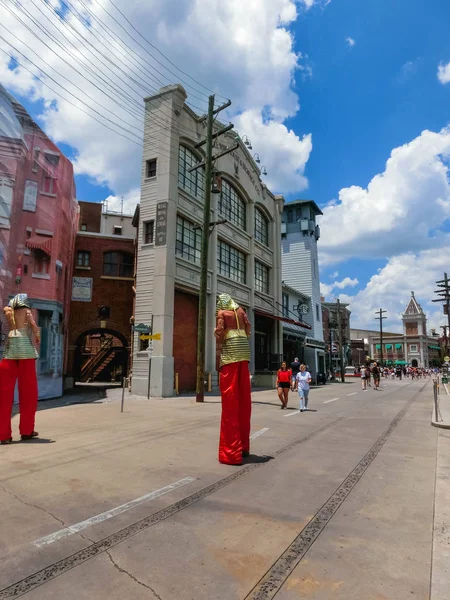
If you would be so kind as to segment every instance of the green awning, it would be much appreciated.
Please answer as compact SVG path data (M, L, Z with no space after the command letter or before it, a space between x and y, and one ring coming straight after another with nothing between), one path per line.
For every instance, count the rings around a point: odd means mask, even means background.
M395 348L398 349L402 349L402 344L395 344Z
M376 350L380 350L381 349L381 345L380 344L376 344Z
M408 364L407 361L396 360L394 364L397 365L406 365Z
M429 345L428 348L434 350L440 350L440 346L434 345Z
M392 348L392 344L386 344L386 350L391 350Z

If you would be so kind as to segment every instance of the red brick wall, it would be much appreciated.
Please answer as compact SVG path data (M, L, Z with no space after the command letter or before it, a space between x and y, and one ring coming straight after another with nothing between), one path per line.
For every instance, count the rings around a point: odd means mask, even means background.
M83 225L84 223L87 227L86 231L99 233L101 229L101 222L102 204L100 203L87 202L79 201L80 212L79 225L78 229L81 230L82 223Z
M185 293L179 291L175 291L174 310L174 333L173 342L174 364L174 371L179 374L179 389L181 392L192 391L196 390L196 363L198 320L198 297Z
M101 323L98 317L98 306L105 305L110 306L110 318L106 320L106 330L122 334L130 345L130 319L133 313L133 305L134 297L132 289L134 282L130 279L102 279L103 259L103 253L113 251L123 251L134 255L134 241L123 239L111 239L100 237L91 237L79 234L76 239L73 277L88 277L93 279L92 302L71 301L70 323L68 335L69 353L67 368L67 375L72 376L75 346L78 337L87 331L100 327ZM76 263L77 252L82 250L90 252L90 270L78 269Z

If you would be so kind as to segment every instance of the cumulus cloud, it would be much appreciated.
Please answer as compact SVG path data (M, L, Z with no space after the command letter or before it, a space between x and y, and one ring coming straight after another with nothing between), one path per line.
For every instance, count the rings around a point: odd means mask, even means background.
M333 292L337 289L343 290L349 287L356 287L359 283L359 279L355 278L346 277L340 281L334 281L330 284L326 284L322 283L320 284L321 290L321 294L326 298L332 297Z
M346 41L349 47L351 47L355 46L356 42L353 38L347 36Z
M385 258L401 254L407 251L419 252L431 248L437 248L446 242L445 223L450 216L450 184L448 176L448 163L450 156L450 128L445 128L439 132L425 131L413 141L393 150L383 173L376 175L365 189L357 186L340 189L339 201L328 205L323 210L324 215L321 219L321 233L320 251L322 264L342 262L356 255L360 258Z
M439 331L439 326L447 323L447 317L443 315L442 307L432 303L437 280L443 279L443 274L448 268L448 257L450 250L450 244L437 251L429 249L416 253L406 253L393 257L387 261L386 265L373 275L365 287L353 295L340 294L341 301L350 303L351 317L351 326L355 328L365 328L372 329L376 328L375 313L381 307L387 311L386 320L383 325L386 331L400 331L402 315L410 299L411 291L415 292L416 298L421 305L428 318L428 329L434 328Z
M445 84L450 83L450 62L446 64L441 63L438 67L438 71L437 75L439 80L442 84Z
M8 3L8 9L2 11L1 47L30 70L31 74L0 52L0 79L12 93L28 97L31 101L44 100L41 121L47 133L56 141L70 144L76 151L74 165L77 173L88 175L96 183L109 186L117 196L133 197L133 190L139 185L143 112L143 97L154 93L163 85L177 81L186 87L189 101L196 112L206 112L208 90L198 82L233 100L232 110L227 116L235 122L240 133L248 135L268 172L267 184L276 192L298 192L308 186L304 173L312 146L311 135L298 136L283 123L286 119L295 115L301 105L293 86L296 74L309 72L307 62L295 49L290 27L298 17L299 7L310 8L314 4L324 5L312 0L262 0L256 3L233 0L223 4L202 0L154 0L130 3L125 0L116 0L115 4L173 63L168 61L137 34L111 5L91 0L73 0L70 5L74 12L70 11L58 0L38 5L33 2L26 5ZM159 135L164 135L167 124L163 115L153 126ZM90 118L83 110L129 139L121 137ZM62 94L62 98L38 81L35 74ZM184 73L195 74L195 81Z

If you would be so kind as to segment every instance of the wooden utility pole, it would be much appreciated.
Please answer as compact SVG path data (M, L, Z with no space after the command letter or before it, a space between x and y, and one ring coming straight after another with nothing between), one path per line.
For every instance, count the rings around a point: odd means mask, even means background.
M447 316L448 322L447 326L450 333L450 281L448 278L447 273L444 273L444 279L436 282L436 284L440 289L436 290L435 294L440 297L431 301L434 302L444 302L444 312Z
M343 337L342 333L341 312L340 300L337 298L337 317L338 321L339 343L339 357L341 377L341 383L345 383L344 363L343 356L343 345L342 341Z
M379 320L380 334L380 364L382 368L384 366L383 363L384 362L383 355L383 330L382 321L387 318L382 315L387 312L387 311L380 308L375 314L377 315L375 319Z
M213 156L213 140L234 128L231 124L214 133L214 116L232 104L230 101L214 110L215 95L210 95L208 105L208 112L206 117L207 125L206 139L196 144L196 148L206 144L205 160L187 170L191 172L199 168L205 167L205 182L203 216L202 238L200 264L200 284L198 310L197 364L196 391L196 402L204 402L205 374L206 321L207 307L208 257L210 228L219 222L210 223L211 203L211 192L214 161L223 156L239 148L239 143Z

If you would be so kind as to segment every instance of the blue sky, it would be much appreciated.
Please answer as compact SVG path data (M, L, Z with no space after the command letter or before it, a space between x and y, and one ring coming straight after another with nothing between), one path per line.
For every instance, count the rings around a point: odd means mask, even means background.
M371 323L370 311L382 303L389 311L388 326L395 327L413 289L422 288L422 300L435 327L441 317L430 303L434 281L446 267L444 248L449 250L450 188L447 171L450 153L450 96L450 3L439 0L263 0L256 3L229 2L213 4L208 0L148 0L147 4L114 0L128 18L181 69L233 101L235 113L230 115L241 134L248 134L269 173L266 181L273 191L284 193L286 199L312 198L323 208L320 266L325 295L351 302L354 323L362 326ZM110 196L112 205L122 195L131 211L139 196L140 150L55 96L0 54L0 80L24 105L75 164L77 193L79 200L101 201ZM120 112L114 98L103 95L86 80L90 70L72 71L73 59L40 45L39 36L30 35L13 14L1 14L7 28L21 39L12 38L10 43L37 62L45 57L41 78L54 67L97 100L99 107L117 112L130 122L129 114ZM141 51L103 11L99 3L87 0L82 3L90 9L90 30L82 30L96 50L95 25L93 14L114 30L114 38ZM69 48L70 32L58 18L46 17L30 3L19 17L24 21L32 14ZM143 57L149 68L165 69L147 54ZM78 0L64 0L79 12L85 10ZM179 71L179 81L193 94L185 75ZM22 39L38 52L35 56L19 44ZM2 41L0 47L24 61ZM439 81L438 66L449 67ZM106 69L96 56L100 71L105 75ZM65 16L74 20L74 14L64 8ZM167 74L167 84L177 79ZM123 18L116 13L117 20L126 26ZM125 86L122 73L116 78Z

